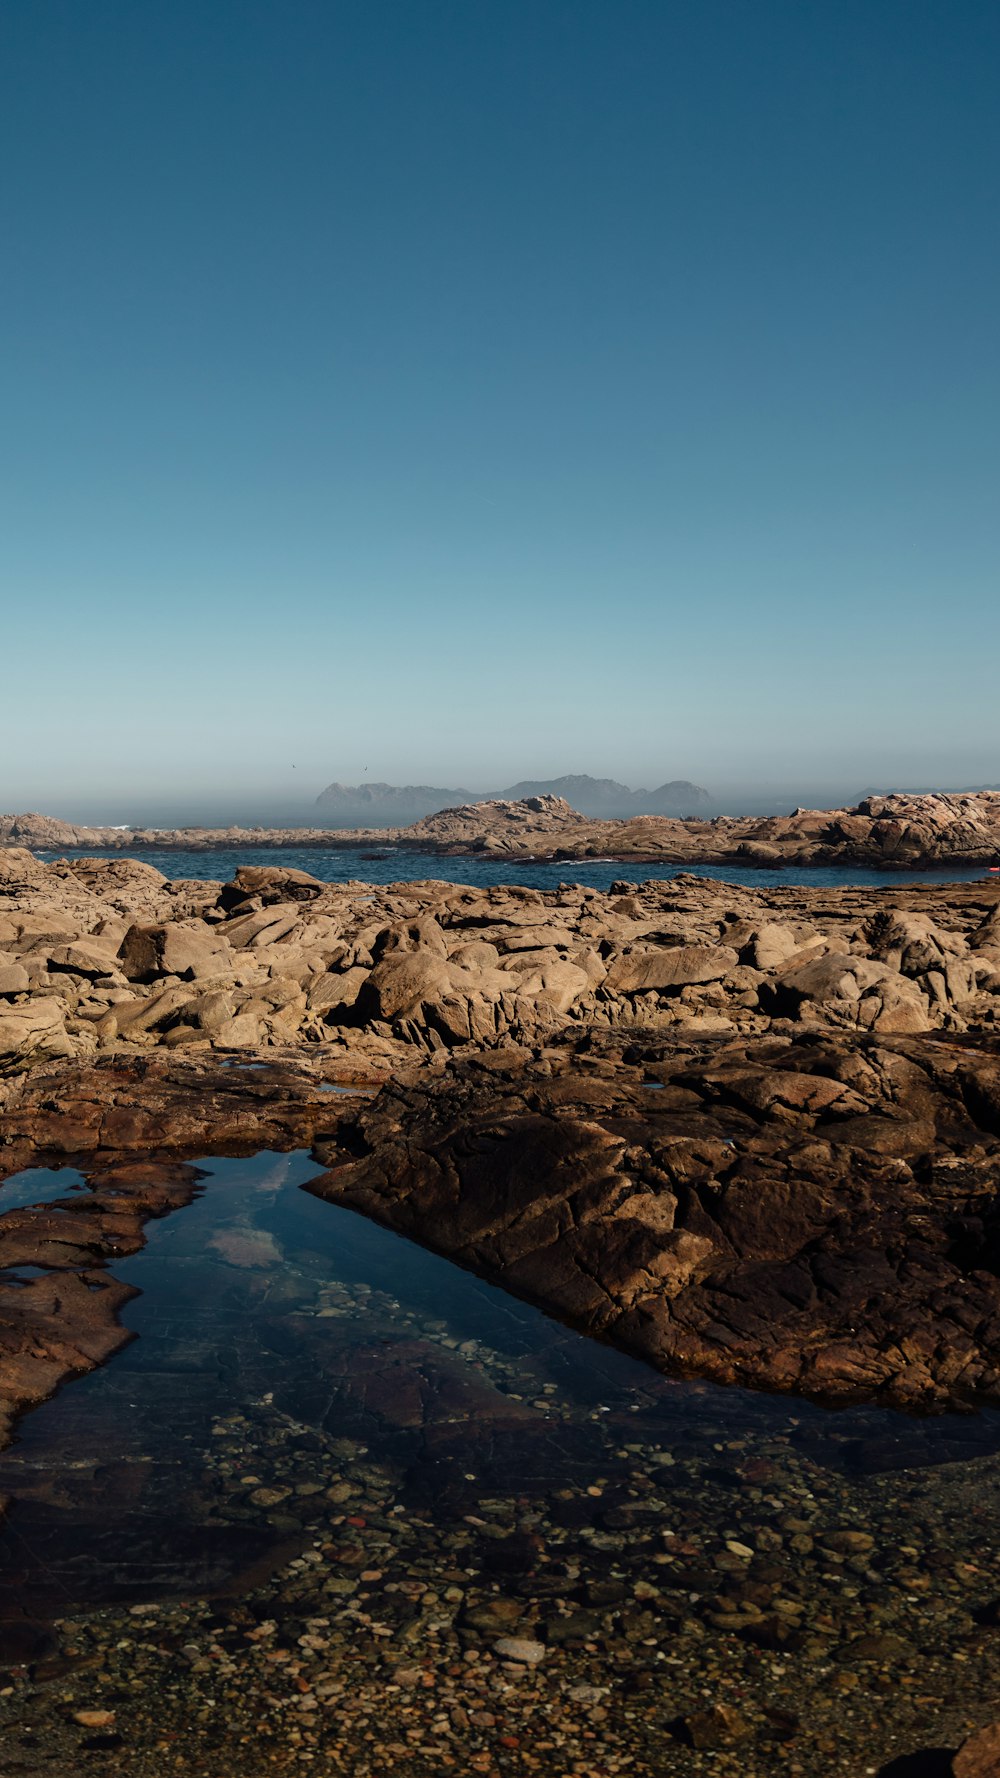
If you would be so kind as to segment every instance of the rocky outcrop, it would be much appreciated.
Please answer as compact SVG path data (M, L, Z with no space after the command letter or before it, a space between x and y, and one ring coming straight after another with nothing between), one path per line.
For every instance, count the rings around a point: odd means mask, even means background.
M550 893L512 886L484 890L452 884L331 885L286 867L246 866L229 883L171 882L139 860L86 858L46 865L13 848L0 855L0 1081L58 1055L85 1057L118 1047L219 1050L331 1045L344 1054L399 1062L440 1052L546 1041L558 1031L653 1029L676 1035L759 1035L775 1029L911 1034L996 1029L1000 1018L1000 886L987 883L877 890L751 889L695 877L616 886L607 894L569 885Z
M921 1411L1000 1400L1000 1286L995 1259L1000 1220L1000 1050L966 1040L806 1036L746 1042L673 1042L645 1033L623 1047L620 1039L495 1056L494 1061L451 1061L440 1075L390 1083L358 1113L345 1141L330 1146L331 1170L309 1189L417 1239L563 1318L669 1371L839 1401L862 1396Z
M40 815L0 815L0 845L46 849L92 847L131 853L145 849L328 848L387 845L453 855L482 854L572 861L598 857L647 862L715 864L733 863L765 869L788 865L848 865L899 871L937 864L996 865L1000 860L1000 792L907 794L868 797L854 807L829 811L797 810L786 817L677 817L649 814L614 820L585 817L562 798L551 794L470 803L431 814L409 825L377 828L323 829L184 828L167 830L78 827Z
M943 861L993 864L1000 861L1000 794L981 794L871 797L850 809L827 811L797 810L787 817L718 817L710 820L647 815L619 821L587 821L558 799L540 796L521 803L472 805L430 816L393 836L395 841L456 853L474 850L570 860L596 856L704 864L731 862L774 868L782 864L861 865L883 869L906 869Z
M292 868L245 866L229 883L169 882L146 864L122 858L41 863L21 849L0 854L0 1161L8 1173L40 1156L110 1158L284 1145L291 1130L325 1133L323 1190L665 1368L839 1400L865 1393L921 1410L1000 1397L1000 1312L995 1263L1000 1118L1000 886L989 882L876 889L746 888L698 877L551 892L431 883L329 885ZM385 1086L344 1132L342 1103L319 1115L269 1069L292 1055L299 1069ZM261 1091L232 1095L245 1058Z

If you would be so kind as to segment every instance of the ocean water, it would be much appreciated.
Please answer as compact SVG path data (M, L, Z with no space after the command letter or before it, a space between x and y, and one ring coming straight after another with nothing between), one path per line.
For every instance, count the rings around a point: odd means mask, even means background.
M828 867L787 866L773 870L734 865L652 864L618 860L558 861L469 856L454 857L404 848L244 847L208 850L145 848L119 855L140 858L173 879L229 880L240 866L259 864L298 869L328 883L362 881L381 885L434 880L484 888L511 883L541 890L553 890L568 882L606 892L614 882L668 881L683 873L764 890L781 886L839 887L893 887L901 884L994 881L981 866L940 868L933 870L894 872ZM39 858L50 862L60 857L107 856L106 849L38 852Z

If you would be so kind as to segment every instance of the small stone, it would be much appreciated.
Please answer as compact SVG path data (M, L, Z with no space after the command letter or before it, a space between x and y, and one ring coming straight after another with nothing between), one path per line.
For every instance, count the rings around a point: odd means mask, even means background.
M264 1507L272 1507L289 1498L292 1493L291 1487L262 1487L254 1490L249 1497L253 1504Z
M864 1634L849 1644L847 1652L856 1658L866 1661L892 1661L902 1659L912 1655L914 1649L905 1639L892 1632Z
M74 1712L73 1720L82 1727L93 1730L107 1729L114 1724L116 1712L105 1709L84 1709Z
M544 1660L547 1651L542 1643L530 1639L511 1636L505 1636L498 1639L494 1646L496 1653L503 1659L531 1666L537 1665Z
M727 1746L746 1739L752 1732L750 1726L736 1710L725 1704L718 1704L703 1711L696 1712L683 1718L683 1724L692 1746L700 1750L708 1750Z

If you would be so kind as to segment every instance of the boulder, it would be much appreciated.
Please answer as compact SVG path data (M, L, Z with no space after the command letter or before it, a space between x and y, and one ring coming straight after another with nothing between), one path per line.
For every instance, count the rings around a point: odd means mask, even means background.
M944 970L951 958L964 954L966 947L963 939L940 929L928 916L905 910L894 909L878 913L865 925L865 935L870 945L872 956L907 976L918 977L932 970Z
M738 952L725 945L682 944L676 946L652 949L637 948L622 952L611 961L605 981L606 991L623 995L633 995L652 990L660 992L679 989L687 985L722 980L738 963Z
M226 970L233 962L228 943L217 929L196 921L179 921L164 925L134 925L130 927L119 949L118 955L125 978L132 982L149 983L161 976L176 976L188 981L218 974Z
M17 1073L42 1061L74 1055L74 1046L66 1031L64 1021L64 1005L56 998L37 998L25 1003L0 1010L0 1074Z
M126 979L119 970L114 945L103 946L98 942L84 938L73 943L54 947L49 953L48 964L50 971L70 973L92 978L112 976L122 980Z
M368 977L369 971L361 967L352 967L340 972L330 971L312 978L308 986L307 1007L310 1012L329 1014L337 1010L353 1007L364 983Z
M868 1029L890 1032L915 1032L929 1029L932 1023L927 1000L915 984L886 965L848 953L831 952L783 974L761 988L761 1004L771 1013L796 1019L816 1017L818 1013L842 1023L852 1023Z
M762 922L740 948L739 961L761 971L770 971L780 967L801 948L800 941L789 927L773 922Z
M587 972L570 961L546 962L542 968L518 979L517 990L519 996L532 998L539 1012L557 1016L565 1014L583 996L590 992L591 982Z
M225 885L220 893L219 904L224 908L230 908L251 899L256 900L261 907L282 902L308 903L317 900L327 887L322 881L304 872L284 867L247 865L237 869L231 882Z
M391 953L374 967L361 987L357 997L358 1012L363 1019L373 1018L387 1020L412 1016L422 1001L438 1002L462 987L461 972L433 953L403 951Z
M244 915L238 915L216 930L234 947L261 949L273 944L290 932L299 924L301 917L298 908L279 905L266 907Z

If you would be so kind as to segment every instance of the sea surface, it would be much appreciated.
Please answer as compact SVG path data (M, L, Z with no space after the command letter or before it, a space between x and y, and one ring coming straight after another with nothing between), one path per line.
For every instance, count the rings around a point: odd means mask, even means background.
M606 892L614 882L668 881L682 873L759 888L803 885L824 888L843 886L893 887L913 883L939 883L993 880L982 866L952 867L910 872L894 872L828 867L788 866L772 870L725 864L651 864L620 860L558 861L469 856L454 857L402 848L244 847L210 850L145 848L113 855L141 858L172 879L229 880L240 866L257 864L297 869L329 883L356 881L379 884L436 880L485 888L510 882L546 891L568 882ZM108 848L37 852L37 857L50 862L61 857L108 856Z

